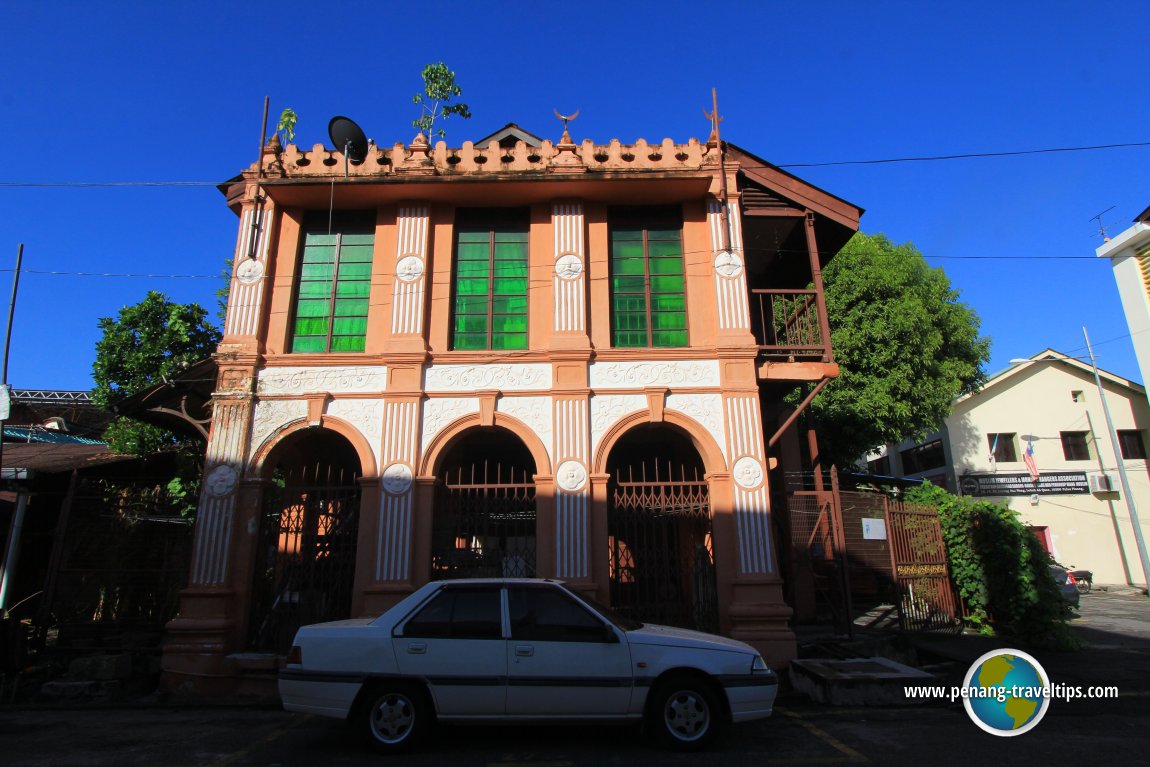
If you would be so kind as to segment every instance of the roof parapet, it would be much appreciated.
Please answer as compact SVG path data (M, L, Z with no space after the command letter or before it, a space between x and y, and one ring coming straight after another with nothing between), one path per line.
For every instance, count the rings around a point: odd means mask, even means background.
M719 165L718 147L709 147L692 138L685 144L677 144L668 138L657 144L649 144L641 138L630 146L616 140L601 146L587 139L581 144L555 144L546 139L536 148L518 140L513 147L500 147L496 140L482 147L466 141L460 148L449 148L442 140L430 148L420 141L407 146L397 143L389 150L371 144L365 161L357 165L345 162L343 152L317 144L306 152L292 143L279 152L273 143L265 147L262 159L264 178L268 180L344 176L360 178L411 174L450 176L513 173L548 173L552 174L641 171L683 171L712 170ZM254 163L243 173L244 177L253 178L259 176L260 166Z

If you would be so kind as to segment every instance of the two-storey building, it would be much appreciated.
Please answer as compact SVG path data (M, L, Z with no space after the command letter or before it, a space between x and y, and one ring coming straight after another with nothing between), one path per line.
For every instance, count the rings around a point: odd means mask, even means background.
M796 410L783 397L834 377L820 268L857 229L861 210L714 136L708 142L575 144L567 133L554 145L510 126L482 145L430 146L420 135L408 146L370 147L361 163L318 145L309 150L269 142L260 161L222 187L240 223L225 331L216 358L219 368L191 576L164 653L167 686L226 691L285 650L298 624L378 613L429 579L476 576L553 576L639 619L718 631L748 641L779 665L795 654L777 566L770 497L780 438Z

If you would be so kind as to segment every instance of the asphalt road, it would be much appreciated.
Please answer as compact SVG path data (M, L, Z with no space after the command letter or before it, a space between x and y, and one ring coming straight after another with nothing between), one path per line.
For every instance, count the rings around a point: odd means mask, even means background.
M889 708L845 709L814 705L794 696L780 701L776 717L739 726L710 751L691 755L672 754L647 747L634 727L438 727L421 753L383 758L365 749L342 722L269 709L158 707L84 708L29 708L0 710L0 763L12 767L126 765L200 766L295 765L450 765L454 767L572 767L610 765L721 765L727 766L872 764L893 765L970 765L990 758L1025 759L1032 764L1105 761L1107 767L1145 763L1150 737L1150 599L1128 595L1097 593L1085 597L1075 629L1091 645L1084 651L1052 658L1048 669L1054 682L1093 684L1118 683L1118 699L1052 703L1045 719L1034 730L1015 738L997 738L974 727L960 704L935 704Z

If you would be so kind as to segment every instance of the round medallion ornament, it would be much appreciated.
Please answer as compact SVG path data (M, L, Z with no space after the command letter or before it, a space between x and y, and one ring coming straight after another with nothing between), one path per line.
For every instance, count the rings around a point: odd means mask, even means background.
M583 265L581 260L577 255L568 253L561 256L556 260L555 267L556 272L559 277L566 280L572 280L579 277L583 269Z
M400 495L406 493L413 484L413 474L411 468L403 463L393 463L384 469L382 476L382 484L385 491L393 495Z
M413 255L409 255L399 260L396 267L396 275L401 281L408 282L413 282L423 275L424 265L423 261L420 257Z
M760 485L763 479L763 469L761 463L754 458L749 456L745 456L737 461L734 466L733 473L736 482L745 489L752 489Z
M579 462L574 460L570 460L562 463L558 468L556 475L556 482L562 490L569 492L576 492L583 488L587 480L587 472L584 466Z
M236 269L236 275L239 282L243 284L251 284L256 282L262 278L264 274L264 268L263 263L255 259L249 258L241 262Z
M218 465L208 474L205 482L208 493L215 497L227 496L233 492L238 482L238 475L232 467L227 465Z
M714 267L717 273L728 278L737 276L743 271L743 263L740 257L732 251L728 250L722 250L717 253L714 260Z

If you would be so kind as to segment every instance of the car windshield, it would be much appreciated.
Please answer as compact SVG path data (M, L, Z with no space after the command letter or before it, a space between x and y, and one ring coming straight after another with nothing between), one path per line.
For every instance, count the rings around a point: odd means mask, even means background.
M577 597L592 607L604 618L608 620L619 629L623 631L630 631L639 629L643 627L643 623L634 619L621 615L610 608L600 603L594 599L584 594L580 593Z

